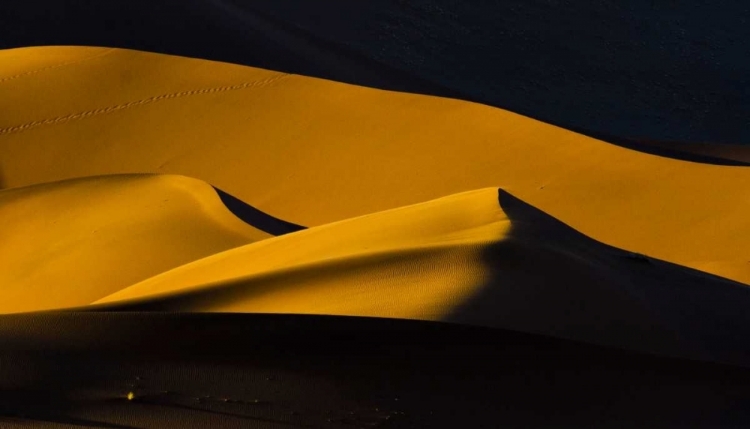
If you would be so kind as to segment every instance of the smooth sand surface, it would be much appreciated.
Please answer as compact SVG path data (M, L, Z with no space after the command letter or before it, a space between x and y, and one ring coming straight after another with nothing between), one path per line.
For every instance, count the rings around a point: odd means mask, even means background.
M497 189L487 189L452 196L424 203L330 224L223 252L181 267L125 289L97 302L104 303L165 294L169 300L175 291L178 303L183 292L203 294L199 299L187 299L184 305L176 304L175 310L234 311L333 314L440 320L474 292L485 280L487 270L480 259L483 247L507 237L512 224L498 204Z
M212 187L200 181L180 176L158 175L126 175L78 179L0 191L0 224L3 230L0 242L0 286L0 314L84 305L139 281L184 264L228 249L264 239L272 236L243 222L226 209Z
M237 312L345 315L442 321L528 332L680 357L739 363L750 357L750 347L744 345L744 338L750 334L750 315L743 310L750 304L750 290L744 285L607 246L581 234L505 192L492 188L451 196L419 204L334 223L232 249L176 268L101 299L93 309L112 311Z
M0 76L6 77L65 63L75 62L4 82L0 126L0 183L9 188L84 176L124 173L172 173L190 176L210 183L269 214L300 225L315 226L476 189L499 187L589 236L607 244L750 283L749 242L743 238L750 231L749 200L744 196L750 185L750 170L743 167L718 166L668 159L621 148L503 110L455 100L382 91L246 67L132 51L53 47L0 51Z

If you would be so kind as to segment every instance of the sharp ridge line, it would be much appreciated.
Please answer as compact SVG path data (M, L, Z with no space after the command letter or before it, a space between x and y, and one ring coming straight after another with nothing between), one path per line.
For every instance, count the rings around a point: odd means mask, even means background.
M30 122L20 125L3 128L0 128L0 135L23 132L37 127L62 123L131 108L169 99L179 98L189 96L231 91L268 85L274 82L290 76L290 74L282 74L257 81L247 82L239 84L218 87L198 89L158 95L139 100L101 108Z

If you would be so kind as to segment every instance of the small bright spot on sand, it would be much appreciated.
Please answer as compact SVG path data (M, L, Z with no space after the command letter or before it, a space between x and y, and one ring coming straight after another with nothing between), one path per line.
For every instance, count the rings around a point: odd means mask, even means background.
M127 397L128 400L131 401L135 398L135 396L133 392L128 392Z

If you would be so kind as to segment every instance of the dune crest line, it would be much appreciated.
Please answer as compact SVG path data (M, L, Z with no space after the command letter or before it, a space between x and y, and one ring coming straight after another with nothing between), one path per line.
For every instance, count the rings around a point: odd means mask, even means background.
M141 174L126 174L86 177L0 191L0 222L5 228L0 245L3 268L0 272L0 313L44 310L88 303L163 272L232 248L267 239L272 235L240 219L229 210L209 184L186 176ZM261 211L255 217L270 223ZM85 267L78 270L69 267Z
M192 176L216 186L239 199L262 205L258 208L306 226L316 226L473 189L502 185L520 198L608 244L750 284L750 266L743 255L750 253L750 245L741 231L750 231L749 202L742 192L750 186L750 170L674 160L619 147L504 110L462 101L375 90L295 75L251 93L228 92L202 97L175 99L161 108L132 109L119 116L95 116L69 127L40 127L30 134L0 135L2 187L19 187L77 177L128 172L168 173ZM272 71L143 52L118 50L104 59L90 62L76 74L68 68L47 72L44 79L19 79L3 88L10 96L0 98L8 114L1 128L123 103L161 94L257 81L277 75ZM85 90L82 98L58 91L61 85L78 85L89 79L114 91ZM86 55L67 48L33 48L21 53L36 56ZM1 51L7 65L20 53ZM136 77L122 87L121 71ZM181 76L181 87L174 87L173 76ZM93 131L98 138L80 138ZM67 153L65 162L60 162L60 153Z
M37 127L57 124L127 109L165 100L197 95L231 91L263 86L268 85L291 75L289 74L281 74L261 80L225 86L199 89L178 92L158 95L139 100L107 107L80 112L52 118L30 122L23 124L4 128L0 128L0 135L23 132Z
M32 75L49 70L60 68L81 63L97 58L104 56L113 52L117 48L109 48L92 56L91 56L71 61L56 64L20 73L3 78L0 78L0 83L2 83L19 78L30 75Z

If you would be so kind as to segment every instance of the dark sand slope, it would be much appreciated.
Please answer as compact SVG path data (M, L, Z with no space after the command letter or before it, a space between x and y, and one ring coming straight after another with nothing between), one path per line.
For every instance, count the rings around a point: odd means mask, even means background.
M679 141L662 141L644 138L639 140L617 137L610 134L591 132L587 130L576 130L580 133L625 148L648 154L671 159L721 166L740 166L745 167L750 166L750 145L707 143Z
M732 0L719 3L705 0L687 2L636 0L625 3L528 0L465 2L446 0L383 0L364 2L337 0L258 0L251 3L228 0L193 0L181 2L112 0L65 3L48 0L31 0L0 3L0 48L43 45L85 45L121 47L227 61L382 88L463 98L501 107L568 128L624 138L685 142L750 143L750 130L745 123L750 114L750 59L745 42L750 39L749 7L746 1Z
M181 176L180 175L121 175L83 178L0 191L0 224L3 228L0 243L0 313L18 312L85 305L135 283L165 271L212 254L272 237L274 233L285 233L300 228L274 218L238 201L226 193L219 194L205 182ZM230 210L243 219L234 217ZM229 202L229 209L222 202Z
M704 162L720 164L722 159L726 164L743 165L750 165L750 145L736 145L705 143L688 143L682 142L645 140L640 143L640 147L632 147L637 150L643 150L644 147L653 148L655 153L676 152L680 151L686 153L703 158L697 162Z
M473 192L332 224L238 248L175 269L107 297L92 310L151 311L298 313L421 319L516 330L674 356L750 365L750 312L750 289L738 283L598 243L501 190L498 204L495 190Z
M0 316L0 425L4 428L47 427L158 428L433 428L583 428L746 427L750 416L745 400L750 394L750 372L743 368L660 358L543 337L498 330L413 321L315 316L152 313L54 313Z
M213 187L228 210L229 210L236 216L248 224L265 232L271 235L276 236L287 234L305 229L305 227L282 220L274 217L257 209L229 194L215 187Z

